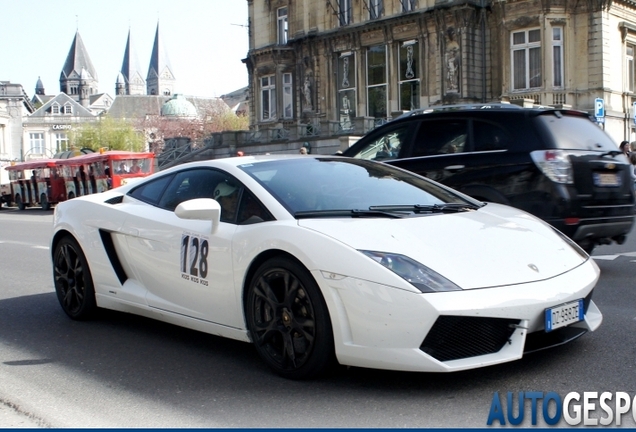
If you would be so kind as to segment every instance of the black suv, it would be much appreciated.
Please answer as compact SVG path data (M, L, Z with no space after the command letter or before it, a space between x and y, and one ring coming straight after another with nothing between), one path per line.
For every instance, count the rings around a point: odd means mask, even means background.
M542 218L571 238L590 253L596 244L623 243L634 223L635 202L634 183L629 162L609 136L595 124L586 112L547 108L523 108L510 104L486 105L453 106L416 110L405 114L373 130L344 152L345 156L383 161L428 177L480 200L511 205Z

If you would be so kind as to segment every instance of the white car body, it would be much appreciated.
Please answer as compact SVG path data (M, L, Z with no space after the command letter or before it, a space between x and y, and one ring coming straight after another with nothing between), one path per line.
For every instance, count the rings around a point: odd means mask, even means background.
M451 372L516 360L523 356L529 333L543 334L545 309L587 297L584 319L567 327L593 331L601 324L602 315L589 297L601 273L594 262L545 223L517 209L491 203L475 211L406 218L296 218L256 180L245 173L239 165L277 158L243 157L193 163L186 167L209 166L227 171L255 194L276 219L265 223L238 225L222 222L213 227L210 220L181 219L172 211L158 209L126 194L137 185L184 168L179 166L118 189L63 202L55 208L53 248L61 235L70 234L82 248L90 268L98 307L133 313L212 334L248 342L252 341L245 315L244 297L250 269L257 257L274 250L295 257L313 277L328 308L337 360L342 365L409 371ZM420 348L440 316L513 319L518 321L505 344L493 352L449 360L439 359ZM424 293L392 271L365 255L359 250L399 253L423 264L462 288L457 291ZM195 278L183 273L182 241L195 237L209 241L207 277ZM126 277L124 284L114 269L100 232L108 232Z

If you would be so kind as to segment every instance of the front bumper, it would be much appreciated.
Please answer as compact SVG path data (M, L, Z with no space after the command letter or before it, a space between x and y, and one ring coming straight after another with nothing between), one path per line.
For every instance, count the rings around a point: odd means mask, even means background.
M564 274L542 281L518 285L440 293L418 294L360 279L348 278L324 278L322 272L315 272L314 276L319 283L327 301L333 326L337 358L342 365L406 371L447 372L476 368L516 360L522 357L527 348L525 343L532 338L541 340L530 344L539 349L549 345L544 337L535 337L544 333L544 309L578 299L590 297L600 273L595 263L590 259L580 266ZM495 349L476 349L467 357L449 360L422 349L424 342L440 317L473 317L474 322L505 320L512 327L503 344L499 342ZM602 316L594 302L587 298L584 320L567 327L569 332L581 334L586 331L594 331L602 323ZM462 345L461 341L448 339L448 345ZM567 337L556 341L567 341ZM546 339L559 335L555 333Z

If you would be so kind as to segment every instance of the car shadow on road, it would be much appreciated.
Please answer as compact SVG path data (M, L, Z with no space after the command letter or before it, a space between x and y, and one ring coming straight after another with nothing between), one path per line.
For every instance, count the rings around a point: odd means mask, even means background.
M300 418L263 423L257 417L228 418L243 403L246 409L257 403L259 412L282 413L299 403L329 412L333 404L346 403L363 412L372 404L394 406L396 410L406 410L411 415L421 415L434 407L418 407L418 400L435 400L462 408L468 403L477 404L477 410L487 410L494 391L500 391L510 377L515 376L518 388L505 390L536 390L541 371L570 358L580 356L586 345L578 342L550 350L550 355L533 355L516 362L470 371L445 374L397 372L341 367L324 377L310 381L291 381L276 376L262 362L250 344L206 334L134 315L103 310L96 319L80 322L69 319L59 307L55 293L48 293L0 300L0 343L19 346L19 351L33 354L23 358L1 358L4 365L19 368L47 367L53 364L102 382L105 386L114 387L169 404L180 406L187 400L188 408L195 411L209 409L211 396L215 398L216 423L244 427L355 427L394 427L400 425L388 417L384 423L369 419L369 425L359 419L327 416L321 424L305 425ZM461 394L466 389L477 389L484 399L470 402ZM412 426L452 426L453 422L431 416L431 422ZM544 389L556 390L545 383Z

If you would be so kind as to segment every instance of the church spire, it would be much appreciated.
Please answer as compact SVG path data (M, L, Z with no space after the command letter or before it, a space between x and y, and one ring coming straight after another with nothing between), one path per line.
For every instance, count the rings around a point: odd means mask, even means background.
M123 77L125 86L125 94L130 95L141 95L145 94L146 87L146 83L141 73L136 51L133 47L130 28L129 30L125 52L120 73ZM121 83L117 82L116 86Z
M62 70L60 77L60 91L65 93L77 101L87 106L90 95L98 93L98 79L96 71L91 61L78 30L74 38Z
M164 95L168 96L174 94L175 80L174 76L163 41L160 37L159 26L158 22L148 72L146 80L147 84L147 93L150 95Z

